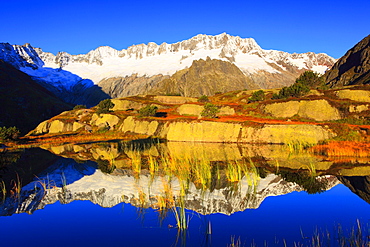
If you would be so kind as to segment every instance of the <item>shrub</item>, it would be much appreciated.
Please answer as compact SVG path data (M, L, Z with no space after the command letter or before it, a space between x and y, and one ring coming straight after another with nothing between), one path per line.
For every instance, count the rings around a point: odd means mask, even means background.
M319 88L324 86L324 81L322 77L318 73L311 71L306 71L300 75L296 80L296 83L300 83L307 86L312 89L314 89Z
M198 98L198 102L203 102L201 103L209 102L209 100L208 96L204 95L203 95Z
M111 112L110 111L110 109L114 107L114 103L109 99L105 99L105 100L100 101L98 105L97 104L97 109L96 113L98 114Z
M310 88L307 86L301 83L296 83L288 87L284 87L280 90L278 94L273 94L272 100L273 99L283 99L291 97L300 97L306 94L310 91Z
M201 115L202 117L215 118L217 117L217 113L219 112L219 108L213 104L211 103L206 103L204 107L204 109L201 113Z
M87 105L77 105L75 106L74 106L73 110L84 109L88 108L85 106Z
M157 106L149 105L145 105L147 106L143 107L140 109L138 111L140 117L144 117L155 116L158 109L158 107Z
M15 127L11 127L7 128L8 127L0 127L0 141L4 141L15 140L19 138L20 133L19 129Z
M250 102L262 101L265 100L265 94L263 90L259 90L254 92L253 92L250 98L249 99Z

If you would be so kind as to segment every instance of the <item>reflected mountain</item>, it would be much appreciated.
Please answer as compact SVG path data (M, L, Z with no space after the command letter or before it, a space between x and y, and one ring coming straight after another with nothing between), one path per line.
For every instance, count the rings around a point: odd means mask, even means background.
M289 152L285 146L277 145L255 145L183 143L151 141L133 141L129 142L113 142L43 147L51 152L39 149L27 150L22 153L35 153L27 156L31 159L31 172L21 174L17 185L17 177L3 179L5 184L8 184L6 197L0 208L0 215L10 215L25 212L31 213L55 202L68 203L77 200L87 200L104 207L112 207L120 203L129 203L139 208L151 208L162 210L182 205L186 208L202 214L222 213L228 215L241 211L258 208L267 197L287 194L296 191L306 191L310 193L320 193L333 187L339 183L338 178L355 193L369 203L369 180L370 168L365 162L355 167L317 157L307 152ZM11 168L3 172L3 178L16 173ZM26 162L27 158L22 156L17 160ZM356 176L363 175L362 179L357 177L350 177L352 173Z
M338 177L339 181L349 188L353 193L357 194L360 198L369 203L370 203L370 176L355 176L351 177Z

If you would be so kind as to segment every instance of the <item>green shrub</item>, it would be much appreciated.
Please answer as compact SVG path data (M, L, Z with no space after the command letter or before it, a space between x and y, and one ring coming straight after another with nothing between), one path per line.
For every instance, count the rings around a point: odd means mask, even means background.
M105 99L105 100L100 101L98 105L97 106L97 110L96 112L97 114L108 113L110 112L110 109L114 107L114 103L109 99Z
M253 92L250 98L249 99L250 102L262 101L265 100L265 94L263 90L259 90L254 92Z
M209 102L209 100L208 96L204 95L203 95L198 98L198 102L203 102L201 103Z
M288 87L284 87L280 90L278 94L273 94L272 100L273 99L285 99L291 97L300 97L306 94L310 91L310 88L307 86L301 83L296 83Z
M14 127L8 127L10 128L4 127L0 127L0 141L2 141L17 140L19 138L20 132L18 128Z
M324 86L324 81L322 77L318 73L311 71L306 71L300 75L296 80L296 83L300 83L307 86L312 89L315 89L320 88Z
M204 117L211 118L215 118L217 117L217 113L219 113L219 108L213 104L211 103L207 103L204 105L204 109L201 113L201 116Z
M85 106L87 105L77 105L75 106L74 106L73 110L84 109L88 108Z
M158 107L157 106L149 105L145 105L147 106L143 107L140 109L138 111L140 117L144 117L155 116L158 109Z

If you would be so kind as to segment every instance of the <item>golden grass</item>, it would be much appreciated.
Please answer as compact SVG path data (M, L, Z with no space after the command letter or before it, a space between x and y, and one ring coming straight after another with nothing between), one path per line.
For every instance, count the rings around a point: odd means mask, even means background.
M370 157L370 143L365 142L347 141L332 141L326 144L318 145L317 145L311 148L312 151L316 154L323 155L331 157Z

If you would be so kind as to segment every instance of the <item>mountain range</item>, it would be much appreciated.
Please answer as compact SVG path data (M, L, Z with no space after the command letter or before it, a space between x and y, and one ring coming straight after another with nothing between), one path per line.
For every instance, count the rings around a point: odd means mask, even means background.
M107 46L100 47L85 54L73 55L63 52L56 54L45 52L40 48L34 48L30 44L20 45L0 44L0 59L11 64L31 77L59 97L70 103L93 105L106 97L120 97L139 94L152 93L158 93L165 94L174 93L186 96L195 96L239 89L276 88L292 84L297 76L305 70L312 70L322 74L335 63L335 59L323 53L317 54L311 52L299 54L273 50L264 50L251 38L242 38L224 33L216 36L204 35L198 35L187 40L171 44L163 43L159 45L153 43L134 45L119 51ZM231 87L216 83L201 83L205 81L219 81L229 77ZM190 83L196 77L203 87L195 86ZM184 84L191 84L192 92L184 91ZM200 64L211 69L209 72L198 69ZM168 79L176 83L170 83L172 87L168 88ZM164 91L162 85L167 85ZM213 74L211 79L208 74Z

